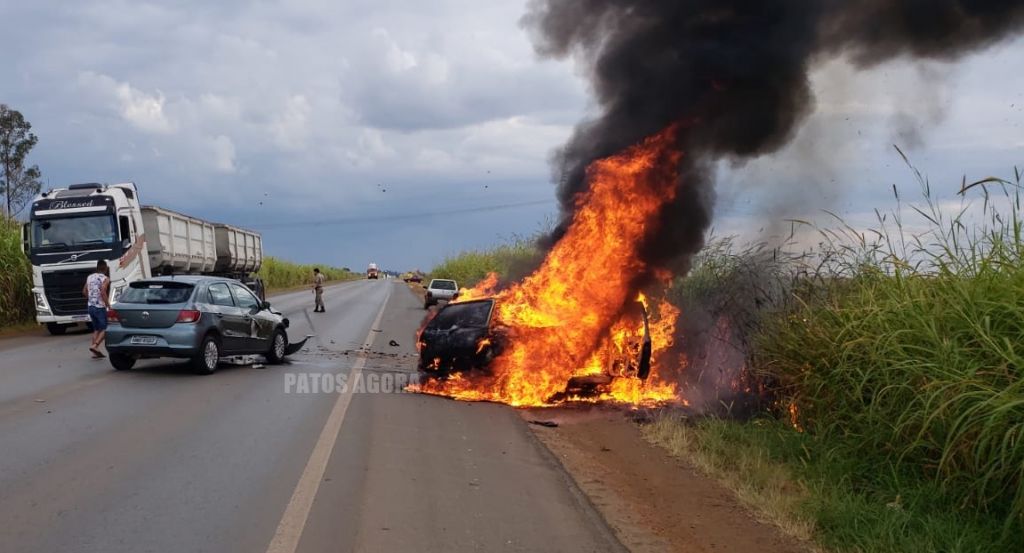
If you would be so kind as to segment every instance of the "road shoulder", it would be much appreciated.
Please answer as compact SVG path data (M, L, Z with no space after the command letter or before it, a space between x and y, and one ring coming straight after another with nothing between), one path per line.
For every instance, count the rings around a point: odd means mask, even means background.
M638 427L620 410L598 406L581 406L568 408L525 410L520 413L525 420L552 422L559 426L551 427L530 424L530 428L562 464L606 520L620 541L634 553L661 551L794 553L809 551L808 547L784 535L773 526L760 522L741 504L730 491L642 438Z

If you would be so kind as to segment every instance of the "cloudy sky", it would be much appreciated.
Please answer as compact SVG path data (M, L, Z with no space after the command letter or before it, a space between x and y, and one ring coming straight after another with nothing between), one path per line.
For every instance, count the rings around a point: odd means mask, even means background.
M519 1L413 0L186 1L155 3L122 0L32 1L0 0L2 64L0 101L24 113L41 139L32 157L51 187L77 182L137 182L144 202L263 231L267 253L298 261L362 267L371 260L391 269L427 268L449 254L536 232L550 222L556 210L548 163L551 152L592 109L587 87L571 61L539 60L518 21L525 7ZM891 146L899 143L939 190L954 191L962 177L1007 176L1024 163L1024 40L1017 39L953 65L912 65L901 60L859 73L841 59L828 62L815 72L816 112L787 150L740 167L721 167L716 231L753 233L784 217L811 217L828 208L857 219L891 203L891 184L914 189L913 177Z

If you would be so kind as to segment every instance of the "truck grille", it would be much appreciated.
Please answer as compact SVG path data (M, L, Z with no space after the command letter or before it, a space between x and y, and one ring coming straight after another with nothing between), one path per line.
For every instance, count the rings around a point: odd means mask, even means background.
M52 311L56 315L70 315L85 314L87 310L87 301L82 292L86 279L93 271L89 270L70 270L66 271L44 272L42 276L45 293Z

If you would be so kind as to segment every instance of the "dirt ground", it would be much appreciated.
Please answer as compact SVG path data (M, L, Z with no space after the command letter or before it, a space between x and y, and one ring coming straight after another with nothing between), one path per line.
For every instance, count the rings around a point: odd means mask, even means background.
M536 435L560 460L616 533L621 542L634 553L663 552L806 553L810 548L782 534L774 527L757 521L734 497L731 492L642 438L637 425L629 420L623 411L600 406L571 407L521 411L523 419L555 422L557 427L530 425Z

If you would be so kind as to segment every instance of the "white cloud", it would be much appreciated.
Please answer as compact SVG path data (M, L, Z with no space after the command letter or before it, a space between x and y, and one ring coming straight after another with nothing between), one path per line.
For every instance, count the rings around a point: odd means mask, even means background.
M312 110L310 103L304 95L299 94L287 98L283 111L276 116L270 128L275 143L284 150L294 151L305 147L309 129L309 117Z
M140 130L153 133L164 134L171 133L176 129L176 125L165 112L165 96L158 90L151 95L132 86L127 82L119 82L109 76L85 70L79 76L79 84L90 89L115 108L122 119Z
M151 132L164 133L173 132L175 125L168 118L164 112L165 99L162 93L158 91L155 95L150 95L132 87L126 83L120 83L117 88L117 95L120 101L122 117L140 129Z
M209 141L209 150L212 156L213 162L213 167L218 171L224 173L236 173L235 158L236 153L234 144L231 139L223 135L218 135Z

